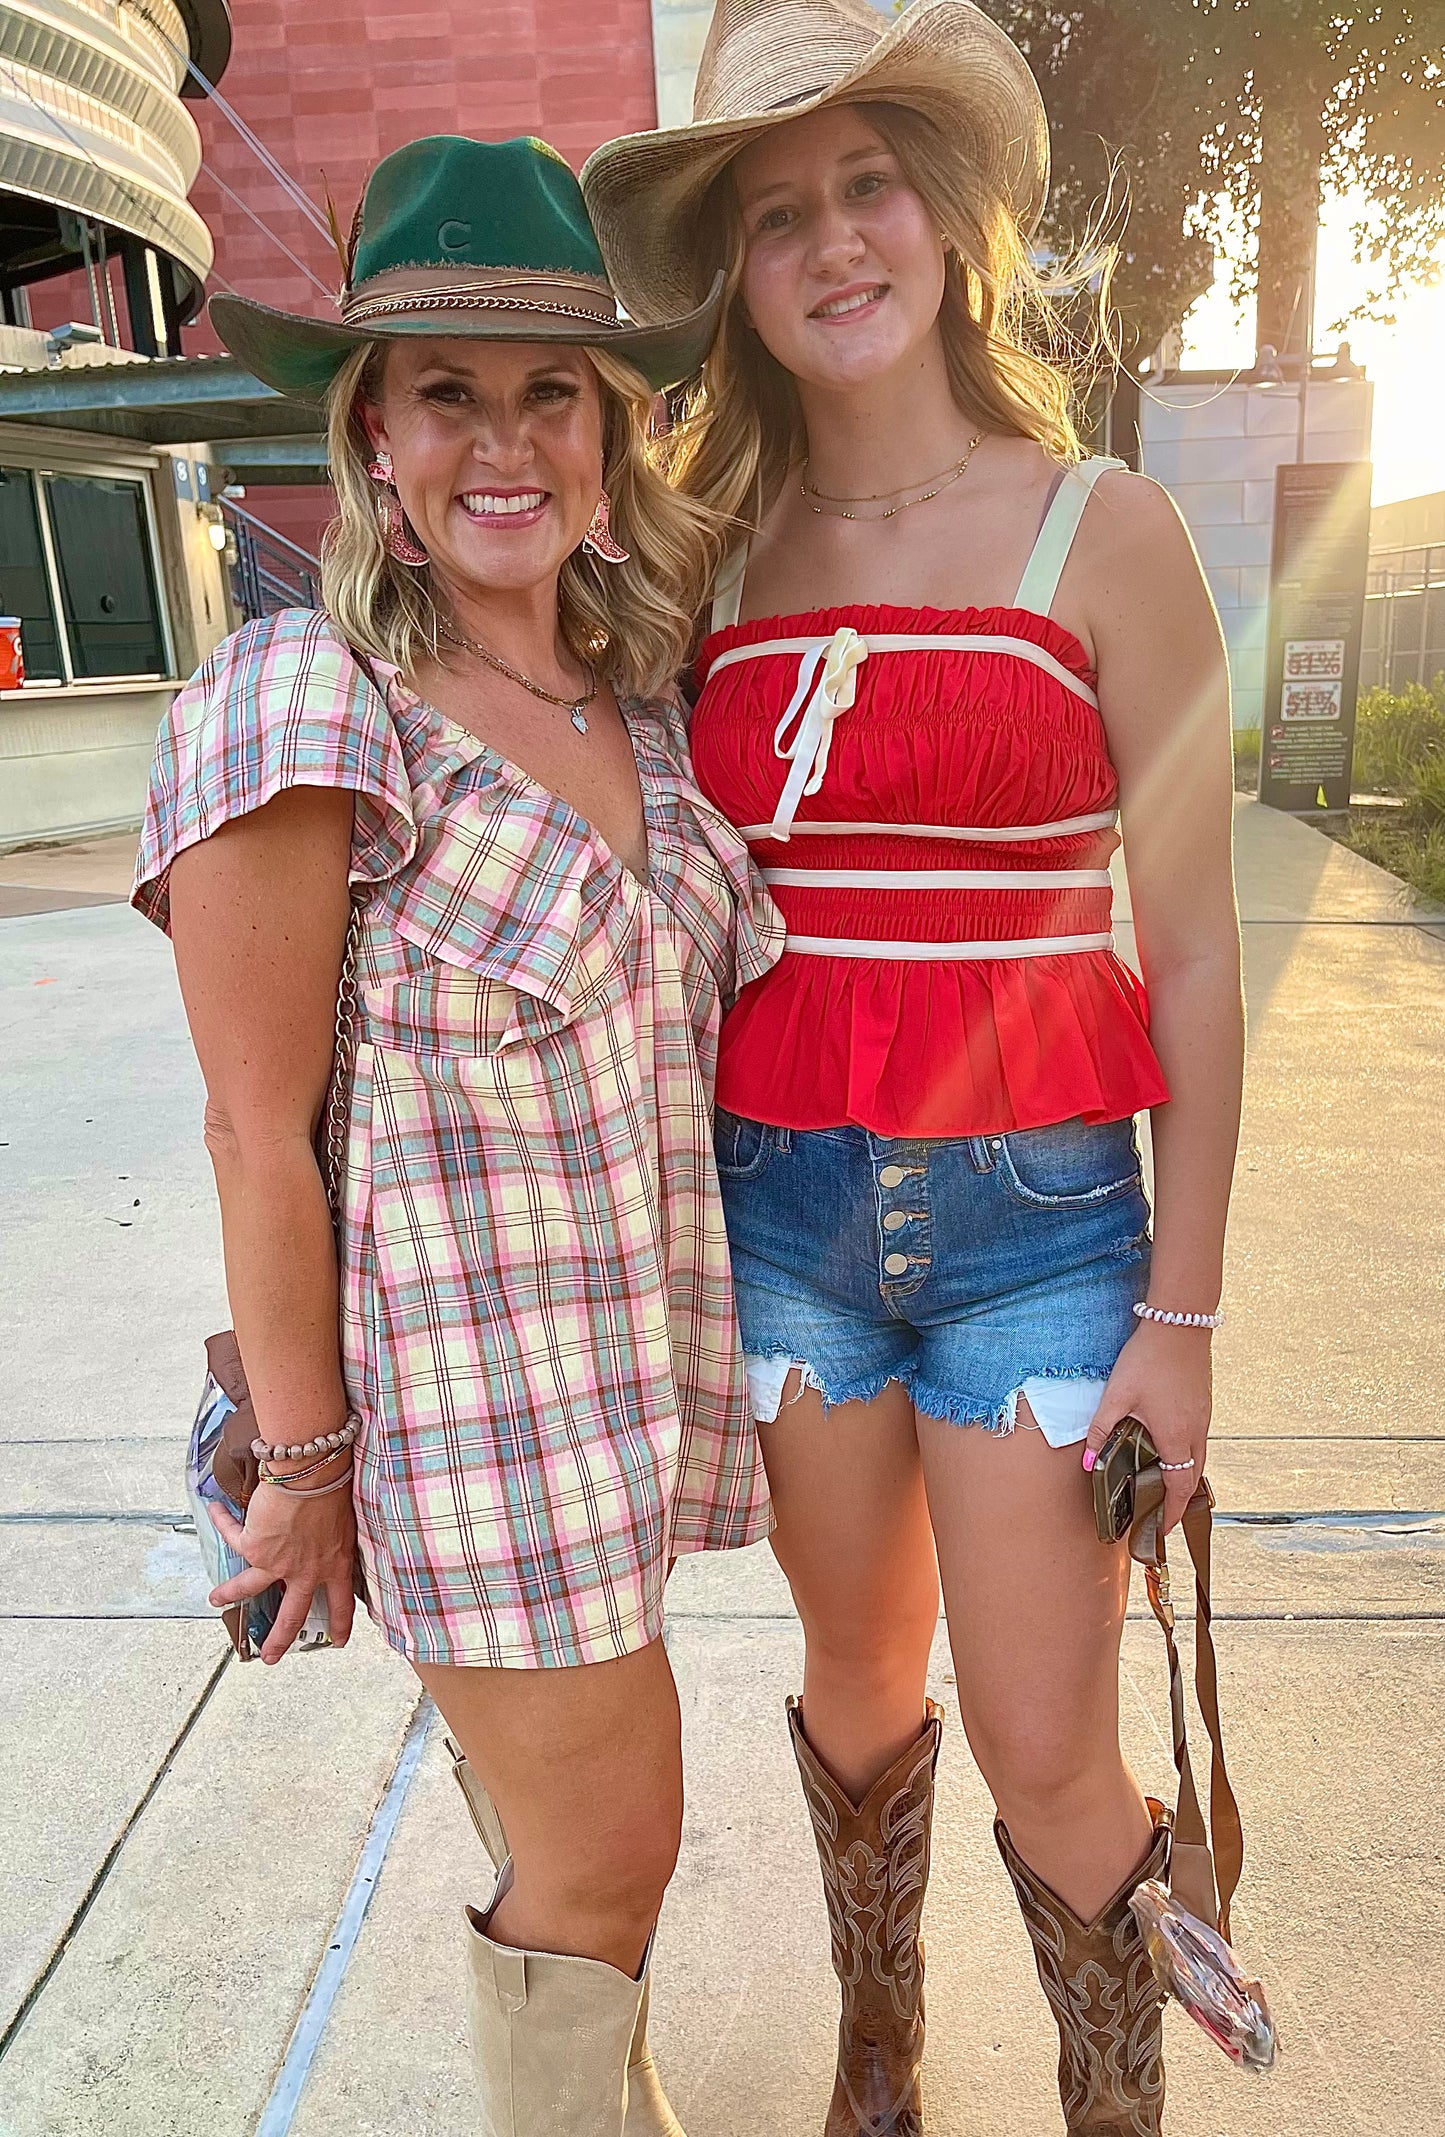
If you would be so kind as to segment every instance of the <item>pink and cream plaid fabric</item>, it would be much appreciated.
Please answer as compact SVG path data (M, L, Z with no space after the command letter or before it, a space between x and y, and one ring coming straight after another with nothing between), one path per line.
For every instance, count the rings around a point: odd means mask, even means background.
M289 610L230 638L177 698L160 734L133 899L143 914L167 926L167 870L179 851L294 784L348 786L356 795L352 877L366 892L359 951L360 1006L342 1226L344 1370L361 1419L355 1501L372 1610L392 1645L419 1662L525 1667L585 1664L632 1651L659 1635L669 1558L685 1552L742 1546L768 1531L766 1489L748 1411L710 1133L710 1098L722 1004L779 956L783 932L737 834L691 785L679 713L670 704L627 703L646 812L652 877L642 886L571 809L386 675L383 698L322 614Z

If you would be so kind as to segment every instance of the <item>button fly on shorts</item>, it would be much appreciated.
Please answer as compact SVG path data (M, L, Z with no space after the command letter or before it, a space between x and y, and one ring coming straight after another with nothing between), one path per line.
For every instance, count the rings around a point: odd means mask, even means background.
M926 1280L931 1264L932 1244L926 1145L905 1145L900 1159L898 1142L869 1135L869 1144L874 1163L877 1201L876 1238L880 1292L890 1305L913 1292Z

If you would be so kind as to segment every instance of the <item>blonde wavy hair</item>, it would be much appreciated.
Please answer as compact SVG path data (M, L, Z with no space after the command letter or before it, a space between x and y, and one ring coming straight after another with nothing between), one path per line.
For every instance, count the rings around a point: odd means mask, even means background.
M1106 295L1110 258L1105 247L1093 246L1046 284L1034 266L1024 235L1005 201L981 174L945 146L936 127L921 114L903 106L868 102L857 107L876 128L946 240L945 287L939 316L948 377L954 400L971 420L988 429L1034 438L1060 465L1075 463L1082 450L1071 407L1088 356L1071 330L1057 296L1076 292L1080 280L1101 274ZM745 239L730 167L713 183L699 213L698 270L701 283L722 266L728 278L722 330L670 441L669 470L681 493L754 530L806 452L806 434L795 382L747 324L740 295Z
M722 521L706 502L670 486L659 464L659 448L651 433L652 391L638 372L609 352L588 348L601 388L604 456L603 481L611 502L611 526L630 561L608 565L579 549L565 559L559 577L559 620L564 639L578 657L613 675L624 694L646 697L666 691L689 655L697 613L717 568L725 536ZM361 405L379 397L387 344L372 342L361 347L344 362L327 396L330 473L340 507L323 543L322 601L345 639L359 652L411 672L419 659L437 652L438 615L429 568L403 565L386 550L375 485L365 471L375 453L361 420Z

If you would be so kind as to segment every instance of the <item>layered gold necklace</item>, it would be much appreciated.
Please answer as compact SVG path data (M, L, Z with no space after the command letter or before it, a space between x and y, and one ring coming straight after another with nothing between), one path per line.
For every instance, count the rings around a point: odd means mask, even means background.
M887 497L899 495L897 491L861 496L833 496L818 490L808 479L809 463L805 460L800 481L800 496L814 514L854 521L885 521L914 506L931 500L958 481L966 471L974 452L982 440L982 432L973 437L961 459L937 476L924 479L927 486L919 494L907 497L881 511L862 513L840 508L861 504L882 504Z

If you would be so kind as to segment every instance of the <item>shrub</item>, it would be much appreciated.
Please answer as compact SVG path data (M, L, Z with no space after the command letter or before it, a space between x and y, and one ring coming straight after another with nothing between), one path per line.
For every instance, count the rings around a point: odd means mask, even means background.
M1381 688L1362 694L1358 703L1352 786L1358 791L1402 795L1415 799L1414 774L1432 758L1445 760L1445 675L1440 675L1429 688L1413 683L1397 694Z
M1404 881L1422 898L1434 904L1445 906L1445 822L1417 829L1371 821L1352 824L1348 831L1340 834L1342 844Z
M1445 828L1445 753L1436 751L1411 768L1410 785L1411 814L1419 816L1427 826Z

